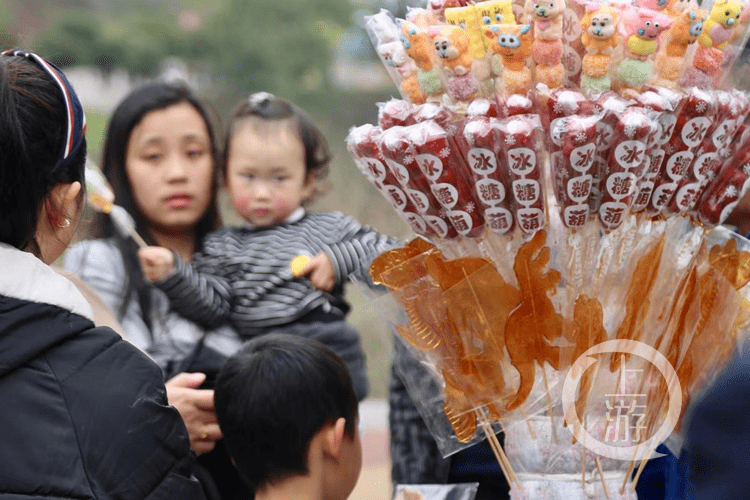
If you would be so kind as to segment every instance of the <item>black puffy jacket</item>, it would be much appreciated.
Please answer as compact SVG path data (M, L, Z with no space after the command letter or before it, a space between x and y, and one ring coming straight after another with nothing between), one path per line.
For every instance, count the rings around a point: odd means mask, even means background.
M30 254L0 244L0 500L113 499L204 499L203 487L192 475L194 459L185 427L177 411L168 405L160 369L142 353L109 329L93 326L90 307L71 283Z

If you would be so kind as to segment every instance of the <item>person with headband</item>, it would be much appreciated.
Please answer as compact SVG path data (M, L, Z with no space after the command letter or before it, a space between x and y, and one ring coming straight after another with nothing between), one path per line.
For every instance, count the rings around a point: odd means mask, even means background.
M95 327L91 307L74 285L49 267L67 248L79 223L83 205L84 166L86 157L85 116L79 99L62 71L36 54L13 49L0 53L0 399L6 407L0 416L0 498L117 499L174 498L205 499L203 485L192 476L195 462L186 428L178 412L168 405L160 369L148 357L107 327Z

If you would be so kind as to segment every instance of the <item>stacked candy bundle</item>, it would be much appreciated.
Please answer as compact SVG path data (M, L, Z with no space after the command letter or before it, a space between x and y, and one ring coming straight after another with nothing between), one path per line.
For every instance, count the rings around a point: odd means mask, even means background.
M573 498L584 490L597 497L632 498L631 468L643 463L660 441L676 438L686 404L727 361L748 325L746 286L750 278L750 242L719 226L750 186L750 100L745 92L719 89L744 40L748 14L743 4L725 0L702 8L683 0L638 5L594 3L566 6L561 0L529 0L522 7L505 0L427 9L414 9L399 23L384 11L367 19L368 31L405 98L380 105L379 124L352 128L346 142L355 162L420 236L404 247L381 255L371 266L372 278L386 286L405 315L394 327L432 369L444 387L441 409L453 429L450 436L435 430L446 454L485 436L493 440L492 426L506 428L508 457L495 445L498 460L513 486L513 498ZM594 355L595 367L581 362Z

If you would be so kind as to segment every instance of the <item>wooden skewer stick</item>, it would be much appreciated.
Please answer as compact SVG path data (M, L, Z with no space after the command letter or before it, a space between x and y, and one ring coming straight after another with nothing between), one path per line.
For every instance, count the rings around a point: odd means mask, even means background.
M520 409L524 417L526 423L528 427L530 435L531 435L532 439L536 440L537 438L532 426L529 420L529 417L522 405Z
M597 468L606 498L609 499L609 494L605 479L603 473L599 457L597 456L595 460Z
M130 234L133 239L138 245L141 248L147 247L148 245L142 237L137 233L135 229L131 229Z
M501 468L509 483L515 482L520 488L521 484L497 438L494 431L488 421L486 415L482 409L476 411L482 428Z
M583 446L581 446L581 480L581 485L583 490L585 491L585 481L586 469L585 465L586 459L586 448Z
M545 389L548 408L551 424L551 433L553 441L556 443L558 442L555 427L554 417L551 397L549 389L547 376L545 367L542 364L543 380Z

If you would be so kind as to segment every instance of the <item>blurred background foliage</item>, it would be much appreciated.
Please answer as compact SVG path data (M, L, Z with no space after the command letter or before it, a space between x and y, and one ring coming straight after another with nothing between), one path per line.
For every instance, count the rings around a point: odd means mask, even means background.
M425 0L127 0L0 0L0 48L19 46L39 53L67 71L85 104L89 126L88 139L92 158L98 162L109 114L128 90L147 79L183 77L214 107L219 118L225 118L237 101L253 92L264 90L292 100L308 111L326 132L334 157L331 167L330 191L313 209L343 211L387 234L403 238L411 237L408 227L357 170L343 146L349 127L377 121L377 103L398 94L378 59L364 30L364 16L385 8L402 18L408 6L424 6ZM362 331L374 396L382 397L386 395L390 358L391 334L355 286L349 286L348 296L355 307L349 320ZM224 211L226 223L238 222L225 203ZM86 78L75 78L81 67Z

